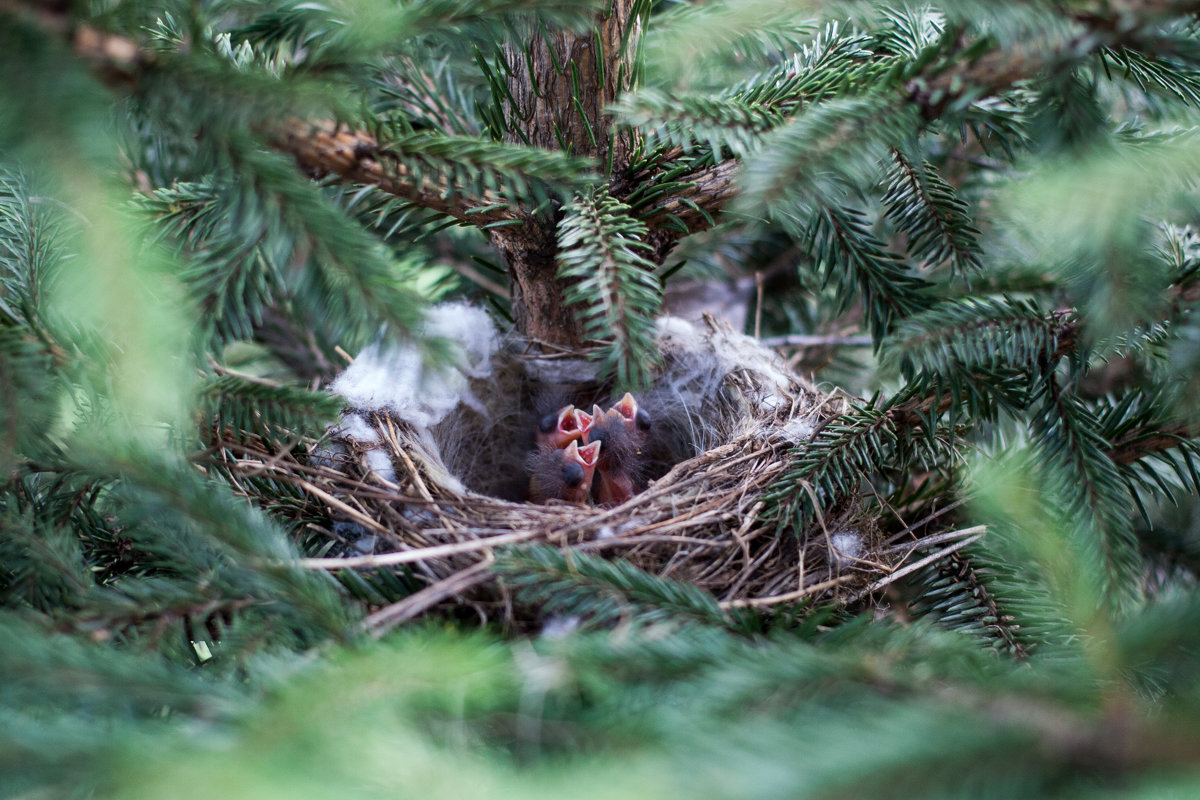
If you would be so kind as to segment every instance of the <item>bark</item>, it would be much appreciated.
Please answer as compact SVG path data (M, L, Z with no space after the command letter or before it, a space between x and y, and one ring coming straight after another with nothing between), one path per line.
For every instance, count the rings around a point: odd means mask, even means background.
M564 283L557 278L557 247L555 223L553 219L527 216L523 225L504 228L492 233L493 242L505 260L508 267L513 318L518 331L533 340L553 346L574 349L583 345L583 331L571 308L565 302Z
M666 196L658 202L642 217L650 229L649 242L654 249L654 260L660 265L677 242L683 237L712 227L715 221L714 217L737 195L738 188L734 180L741 165L740 161L731 159L696 172L691 176L690 185L681 190L680 194Z
M511 99L505 110L510 128L505 139L594 159L605 175L620 175L628 166L633 142L630 133L614 134L612 119L604 110L623 92L632 88L636 76L634 61L641 35L641 20L633 15L634 0L612 0L608 14L598 20L595 30L580 32L536 31L527 46L511 44L506 47L507 85ZM573 348L583 345L583 329L565 303L565 285L557 278L556 211L535 215L526 213L523 224L493 229L490 237L505 258L509 270L514 320L519 330L531 338L555 345Z

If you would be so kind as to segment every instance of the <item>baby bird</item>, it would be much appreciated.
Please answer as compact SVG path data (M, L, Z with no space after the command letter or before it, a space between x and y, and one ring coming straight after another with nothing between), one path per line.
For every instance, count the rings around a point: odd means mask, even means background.
M565 448L572 441L581 439L592 423L592 417L585 412L570 405L566 405L557 412L543 416L539 421L535 438L538 449L546 448L559 449Z
M616 506L630 498L635 492L635 479L640 469L640 452L636 439L636 432L632 433L622 413L615 408L605 412L598 405L593 408L591 425L584 437L589 444L603 444L596 466L596 473L599 478L596 495L597 503L604 506Z
M626 427L639 450L644 447L649 436L652 423L650 415L645 409L640 407L631 393L626 392L622 398L610 409L618 412L624 420Z
M531 501L541 503L554 499L561 499L584 506L590 497L594 474L602 446L597 442L580 447L577 441L571 440L565 449L541 448L530 456L527 463L527 468L531 475L529 493Z

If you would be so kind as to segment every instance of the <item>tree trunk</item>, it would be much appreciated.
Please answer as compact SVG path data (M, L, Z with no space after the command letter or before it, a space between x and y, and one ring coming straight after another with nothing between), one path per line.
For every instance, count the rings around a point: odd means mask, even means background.
M598 20L596 29L582 33L534 31L527 46L506 45L507 84L511 99L505 110L508 123L507 141L557 150L594 159L605 175L620 175L628 166L633 143L630 133L615 135L606 108L635 83L636 53L640 42L642 20L632 14L637 0L612 0L608 14ZM509 272L514 320L521 333L553 345L576 348L584 344L583 330L565 301L565 283L557 278L556 226L560 212L556 209L536 215L524 213L524 224L493 229L491 238L506 260Z

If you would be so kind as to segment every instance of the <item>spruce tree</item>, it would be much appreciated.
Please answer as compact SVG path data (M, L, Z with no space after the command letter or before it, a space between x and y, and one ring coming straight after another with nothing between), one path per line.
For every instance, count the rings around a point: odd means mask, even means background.
M1196 494L1200 487L1193 393L1197 378L1197 107L1200 103L1200 4L1179 0L797 4L782 2L411 0L402 2L0 3L0 724L0 794L7 796L377 796L381 793L652 796L1192 796L1200 788ZM418 342L430 366L448 358L443 342L422 332L425 309L448 296L484 304L538 348L587 350L618 386L640 387L653 378L662 290L676 280L758 279L754 332L853 401L794 446L762 509L784 538L822 521L818 498L860 497L901 566L853 595L770 608L731 604L623 561L548 547L510 547L492 569L522 601L581 628L532 636L445 613L371 641L368 612L418 590L403 569L329 575L302 565L332 547L300 486L263 470L228 470L222 453L297 452L338 417L342 401L322 389L351 355L376 340Z

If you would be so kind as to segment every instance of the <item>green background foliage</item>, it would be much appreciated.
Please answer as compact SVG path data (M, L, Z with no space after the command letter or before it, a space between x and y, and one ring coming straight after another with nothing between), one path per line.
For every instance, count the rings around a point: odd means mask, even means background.
M1196 519L1198 346L1200 7L1181 0L991 3L635 2L631 13L644 24L630 86L610 109L614 127L636 143L626 171L515 141L502 47L528 54L532 37L591 30L599 4L509 0L0 4L0 797L368 797L404 793L451 797L1190 797L1200 795L1200 528ZM826 342L791 355L821 383L864 398L797 445L766 501L780 537L795 537L820 516L813 499L858 496L887 538L915 563L976 524L988 529L873 595L842 604L731 611L706 593L619 562L530 547L503 554L497 570L520 601L544 612L523 631L437 614L373 641L363 615L414 591L403 573L330 574L301 568L296 557L325 554L293 485L232 475L209 460L218 441L296 448L336 419L342 402L322 389L354 351L378 339L418 341L431 365L447 354L420 334L424 309L447 296L489 305L502 322L513 310L488 236L520 207L555 222L559 274L602 368L622 387L654 379L653 322L674 282L760 280L756 332L784 346L794 336ZM298 164L285 134L304 139L327 120L375 138L371 157L401 177L389 187ZM713 175L728 182L720 203L698 189Z

